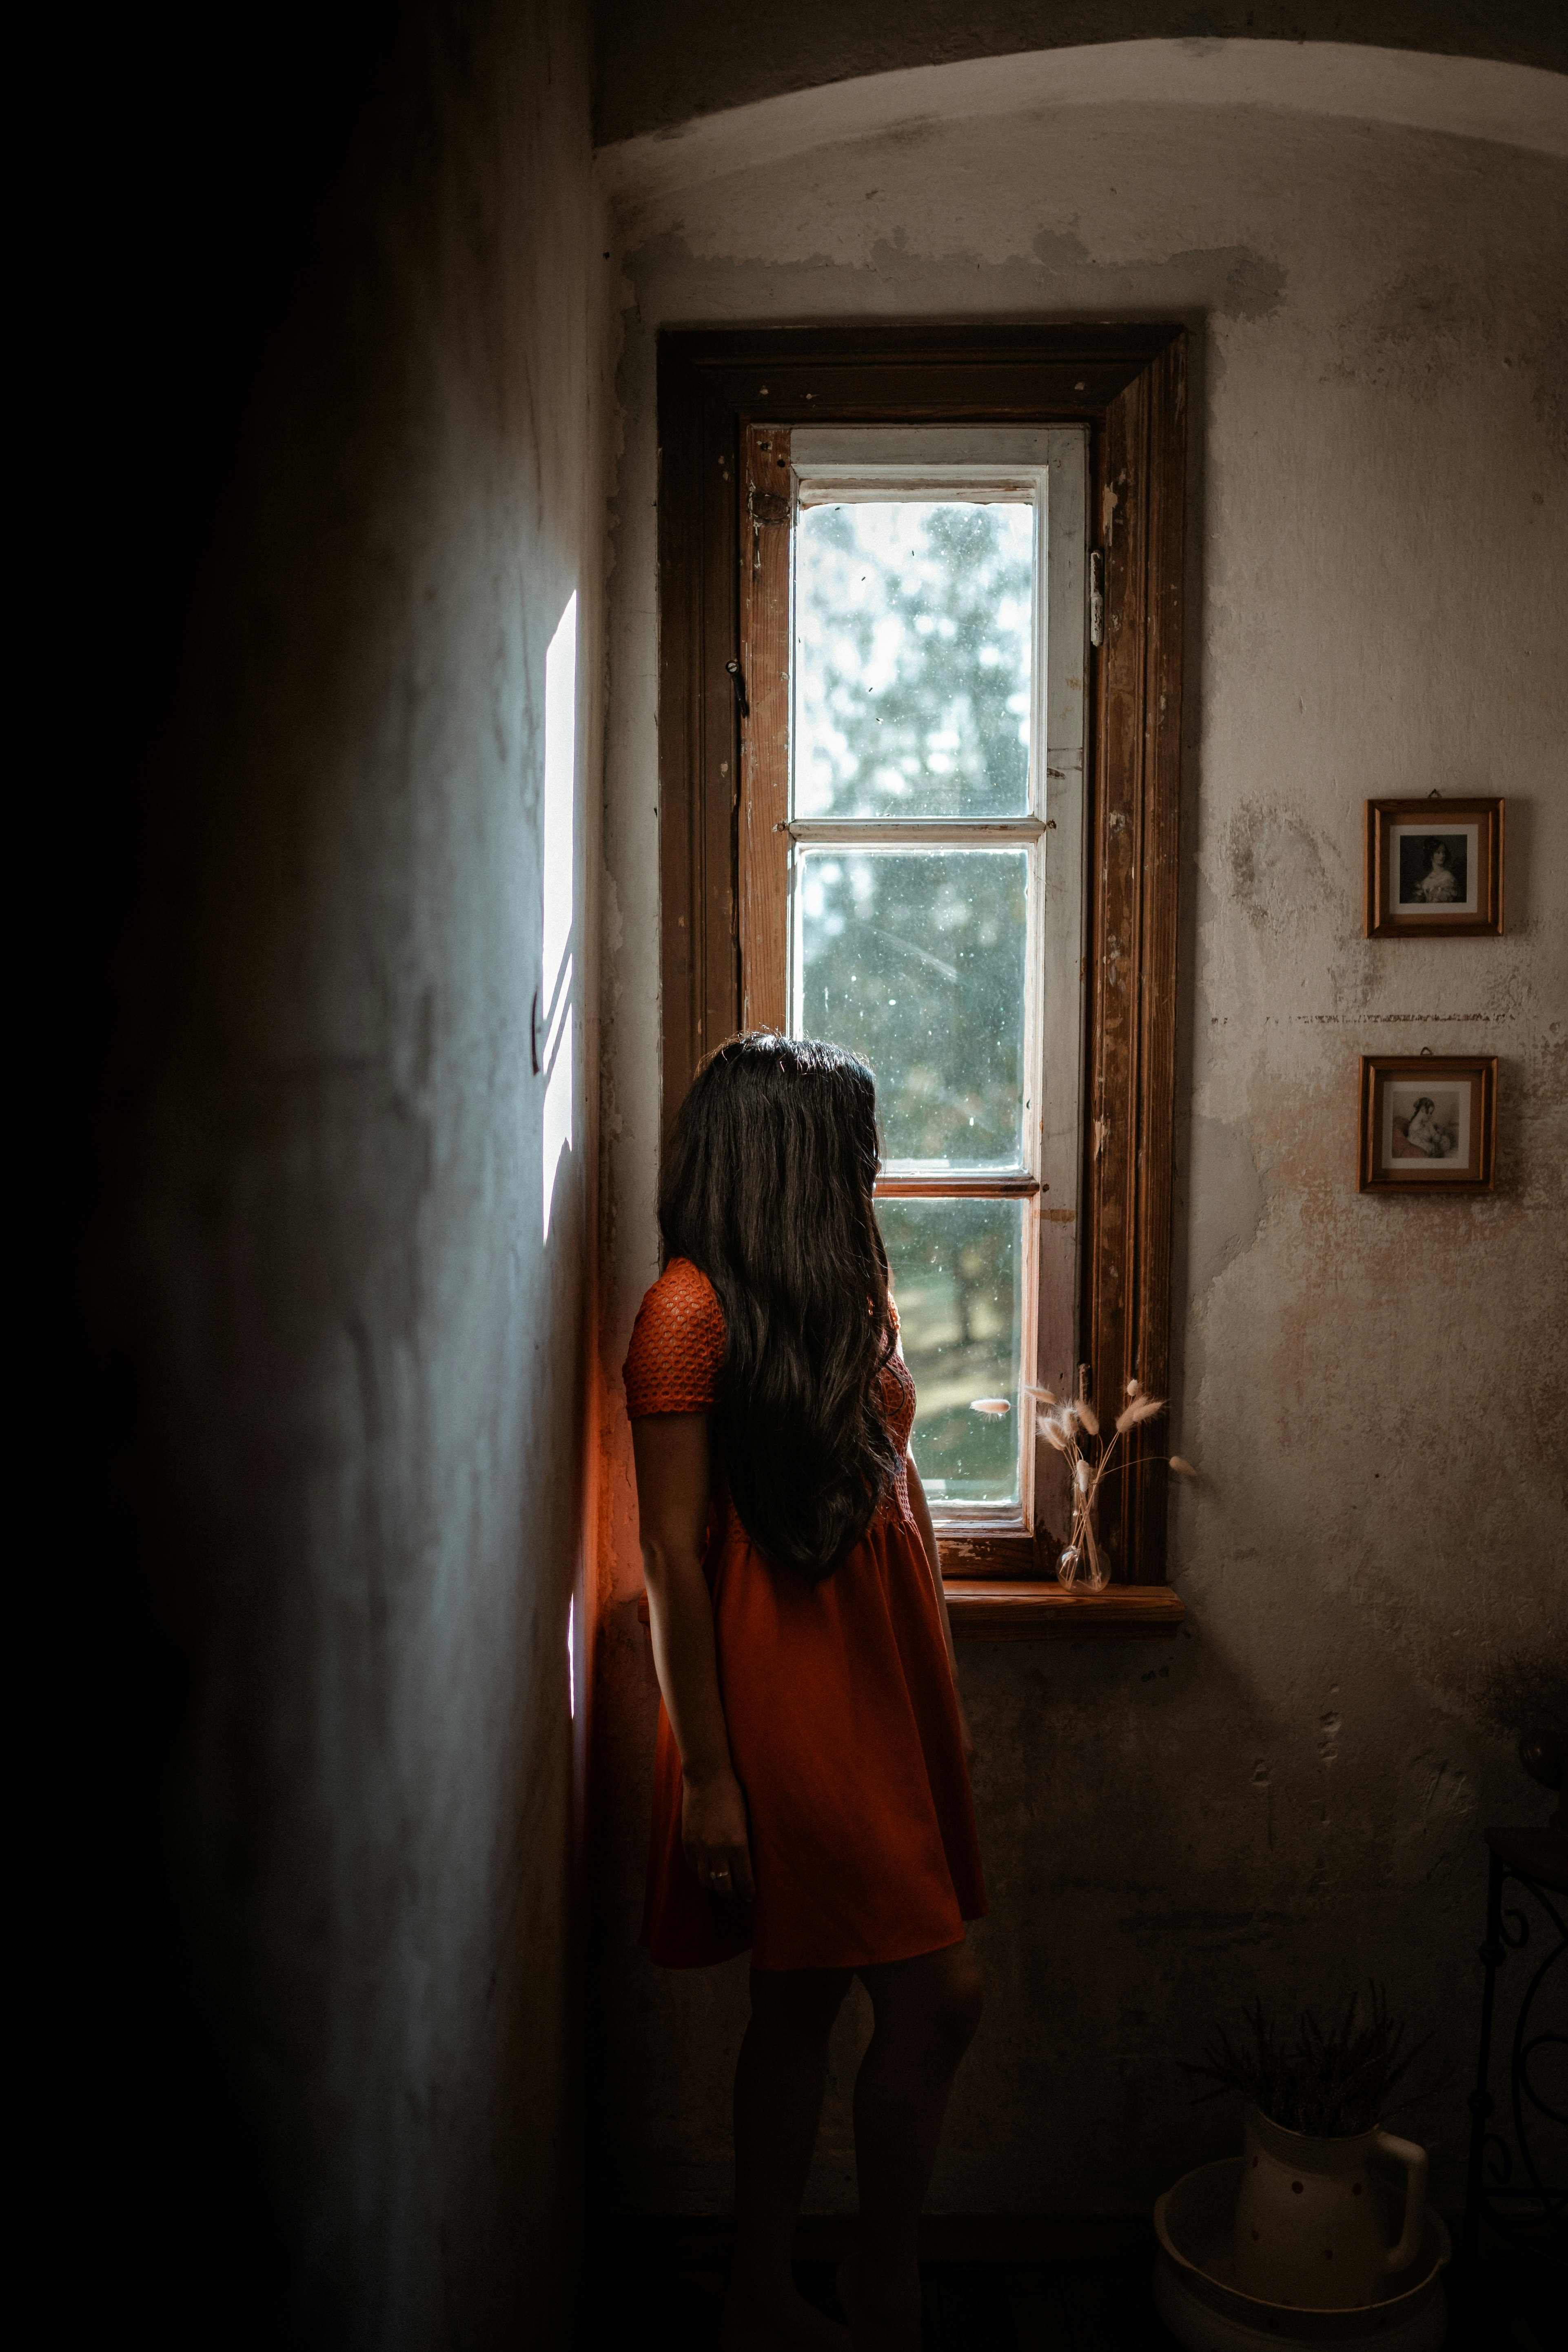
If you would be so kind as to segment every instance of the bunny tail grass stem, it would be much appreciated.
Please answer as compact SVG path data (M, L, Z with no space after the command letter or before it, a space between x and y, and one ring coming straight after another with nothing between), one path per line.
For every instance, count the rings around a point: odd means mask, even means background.
M1182 1457L1173 1455L1165 1457L1145 1456L1142 1465L1126 1460L1115 1465L1109 1475L1122 1475L1141 1466L1148 1467L1163 1459L1178 1476L1195 1479L1198 1474L1194 1467Z
M1104 1447L1095 1466L1088 1496L1089 1504L1092 1504L1100 1481L1110 1465L1121 1432L1117 1429Z

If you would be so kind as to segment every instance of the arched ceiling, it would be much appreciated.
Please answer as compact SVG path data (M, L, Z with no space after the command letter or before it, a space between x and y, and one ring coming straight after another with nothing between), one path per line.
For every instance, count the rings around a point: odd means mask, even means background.
M596 0L595 137L601 146L782 94L905 68L1040 50L1142 40L1268 40L1355 44L1528 66L1568 75L1568 8L1563 0L790 0L787 6L740 8L733 0Z

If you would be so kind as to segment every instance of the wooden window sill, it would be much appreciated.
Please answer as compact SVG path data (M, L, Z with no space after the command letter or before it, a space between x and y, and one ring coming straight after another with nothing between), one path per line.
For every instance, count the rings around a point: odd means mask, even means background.
M1184 1617L1184 1607L1179 1596L1168 1586L1110 1585L1098 1593L1069 1591L1054 1582L998 1578L947 1578L944 1586L955 1641L1033 1641L1044 1639L1144 1639L1174 1636ZM637 1596L637 1616L646 1628L650 1622L646 1591Z
M1185 1616L1184 1601L1166 1585L1110 1585L1099 1592L1069 1591L1053 1581L947 1577L943 1583L955 1641L1009 1641L1173 1638Z
M1099 1638L1135 1639L1174 1635L1185 1614L1184 1603L1167 1585L1152 1583L1116 1583L1097 1593L1065 1591L1054 1579L1058 1545L1047 1535L1040 1541L1016 1523L940 1520L936 1522L948 1607L956 1639L986 1641Z

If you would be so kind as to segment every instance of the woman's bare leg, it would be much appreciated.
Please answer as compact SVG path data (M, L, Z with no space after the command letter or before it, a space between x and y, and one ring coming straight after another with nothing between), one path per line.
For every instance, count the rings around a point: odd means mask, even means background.
M791 2270L794 2233L818 2127L831 2029L851 1980L848 1970L752 1971L752 2014L738 2058L735 2083L736 2240L721 2338L727 2352L794 2352L796 2347L845 2345L844 2332L799 2296Z
M876 2025L856 2084L854 2113L861 2219L861 2248L841 2272L841 2292L850 2316L857 2352L919 2352L921 2337L917 2229L953 2076L979 2023L983 1997L979 1974L964 1944L935 1953L859 1971L872 2000Z

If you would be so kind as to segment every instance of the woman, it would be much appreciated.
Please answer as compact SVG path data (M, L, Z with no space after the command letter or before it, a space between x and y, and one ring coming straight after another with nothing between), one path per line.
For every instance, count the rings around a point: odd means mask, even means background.
M967 1768L970 1750L930 1512L908 1447L915 1390L900 1354L872 1192L879 1162L874 1081L865 1065L838 1048L768 1034L736 1036L708 1057L684 1102L668 1150L659 1213L667 1268L642 1303L626 1366L654 1655L661 1692L645 1940L660 1963L700 1967L752 1948L752 2009L735 2080L736 2240L721 2338L730 2352L790 2352L846 2338L796 2294L789 2266L794 2229L816 2137L832 2022L856 1973L869 1992L876 2025L854 2092L862 2243L838 2279L858 2352L916 2352L921 2339L916 2230L952 2078L978 2022L982 1995L963 1926L986 1910Z
M1447 904L1456 902L1461 896L1457 875L1451 864L1447 845L1439 840L1431 845L1427 871L1416 887L1415 897L1428 904Z
M1442 1157L1447 1141L1436 1125L1434 1099L1424 1095L1417 1098L1405 1129L1406 1142L1423 1156Z

